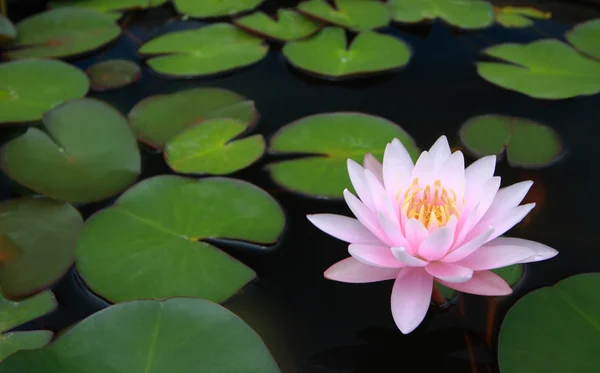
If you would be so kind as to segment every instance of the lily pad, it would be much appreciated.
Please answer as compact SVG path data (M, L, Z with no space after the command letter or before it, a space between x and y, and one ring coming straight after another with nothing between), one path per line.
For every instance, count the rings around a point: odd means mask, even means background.
M501 326L499 338L498 350L500 371L504 373L538 372L550 373L581 372L594 371L600 362L600 312L600 273L588 273L571 277L558 283L553 287L546 287L531 292L517 302L508 312Z
M0 43L15 39L17 35L17 32L14 26L10 20L6 17L4 15L0 14Z
M49 331L6 332L20 325L40 317L52 311L56 308L57 304L53 294L49 290L18 302L9 301L0 295L0 334L0 354L0 362L19 350L25 350L41 348L50 342L53 333Z
M101 12L109 12L122 10L139 9L143 9L149 7L149 0L53 0L49 2L49 6L52 8L75 7L88 8L94 9Z
M459 132L461 141L467 150L477 157L495 154L500 157L506 149L508 161L510 165L523 168L539 168L547 166L559 159L563 152L562 141L556 132L550 128L536 122L521 118L497 115L485 115L472 118L463 124Z
M429 20L441 19L451 25L464 29L478 29L490 26L494 23L494 18L495 14L492 5L486 1L476 0L390 0L389 5L392 10L392 17L394 21L405 23L416 23Z
M580 51L588 55L597 59L600 59L600 18L582 23L576 26L570 31L566 35L567 40L576 48Z
M516 7L509 6L505 7L495 8L496 22L507 28L523 28L535 25L533 19L547 20L551 18L551 13L542 11L531 7Z
M16 49L5 51L4 55L10 59L43 58L60 58L77 56L100 48L118 37L122 29L117 25L112 17L92 9L67 7L43 12L34 15L19 22L16 26L18 37L9 47Z
M180 133L168 142L165 149L165 159L168 165L177 173L223 175L231 173L247 167L259 159L265 151L265 142L263 136L259 134L241 139L233 140L248 129L248 124L236 119L225 118L205 121Z
M299 159L279 161L269 164L267 167L276 183L292 191L310 196L330 198L342 198L344 188L352 188L347 170L347 159L349 158L361 163L366 153L370 153L381 161L386 146L392 139L397 138L403 143L412 157L416 159L420 153L411 137L398 125L383 118L366 114L341 112L335 113L321 114L305 117L281 128L271 139L269 151L275 153L310 155Z
M3 245L7 243L18 250L16 257L4 263L0 275L2 291L6 297L13 299L21 298L37 292L51 285L63 275L74 262L76 239L83 226L83 221L78 211L70 204L59 202L44 198L21 198L0 203L0 233Z
M172 32L149 41L143 45L137 52L143 56L150 57L147 61L148 65L155 71L162 74L175 77L194 77L212 75L238 69L258 62L265 57L269 49L262 39L251 35L228 23L218 23L198 29Z
M41 372L48 373L74 373L141 372L164 373L205 372L250 373L280 373L277 365L261 338L241 319L221 306L202 299L175 298L163 301L141 300L114 305L94 314L81 322L61 336L57 341L42 349L33 351L22 351L10 357L0 365L0 370L4 373Z
M377 0L333 0L334 7L326 0L309 0L300 3L297 8L302 13L321 21L344 27L354 31L359 31L370 30L385 27L389 24L391 17L390 10L386 4Z
M13 180L37 192L58 200L72 202L89 202L102 200L122 191L134 183L140 173L141 162L136 140L125 119L117 110L98 100L84 98L69 101L45 113L42 120L48 133L36 128L30 128L22 135L5 144L1 150L0 168Z
M330 79L336 79L351 76L379 73L401 68L409 62L411 55L411 51L408 45L394 37L370 31L360 32L347 49L346 37L343 28L330 27L324 29L317 35L308 39L290 42L283 47L283 53L292 65L311 74Z
M0 64L0 123L25 123L40 120L44 112L49 110L67 100L85 96L89 88L89 80L81 70L63 62L54 60L33 60L16 61Z
M230 118L239 120L249 126L253 126L258 120L259 115L253 101L234 92L219 88L195 88L174 93L148 97L138 103L133 107L128 116L129 123L139 140L155 148L163 148L169 140L187 128L209 119L224 118Z
M477 62L477 69L480 76L488 81L504 88L516 91L534 98L547 99L563 99L583 95L592 95L600 92L600 63L584 56L563 42L552 39L545 39L521 45L510 43L503 44L491 47L483 51L486 55L509 62Z
M262 36L281 41L289 41L301 39L309 36L318 31L321 27L320 23L293 10L289 9L279 9L275 19L260 11L254 13L234 20L234 23L239 27Z
M221 239L238 240L268 244L276 241L284 226L284 215L276 201L264 191L244 181L219 177L195 179L169 175L164 175L144 180L123 194L114 205L97 213L87 221L77 245L77 268L81 276L91 289L111 302L116 302L144 298L165 298L177 296L199 297L218 302L224 301L236 293L256 276L253 270L204 240L209 239Z
M178 13L195 18L207 18L229 16L252 10L259 6L264 0L204 0L200 1L194 0L173 0L176 9Z
M95 64L88 68L86 72L90 80L91 88L96 91L106 91L123 87L133 83L141 78L141 69L135 62L127 60L107 60Z

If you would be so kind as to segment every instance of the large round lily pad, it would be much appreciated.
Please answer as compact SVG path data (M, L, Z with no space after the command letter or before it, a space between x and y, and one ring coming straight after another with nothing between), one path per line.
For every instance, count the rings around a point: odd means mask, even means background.
M354 31L359 31L375 29L384 27L389 24L391 17L390 10L386 4L377 0L334 0L332 5L326 0L309 0L300 3L297 8L301 12L318 20L347 28Z
M336 27L324 28L318 35L311 38L287 43L283 49L283 53L292 65L308 73L329 79L335 79L352 76L385 72L403 67L409 62L411 55L410 47L402 41L391 36L369 31L361 32L352 42L348 49L344 29Z
M110 301L115 302L144 298L166 298L176 296L198 297L221 302L232 296L256 276L254 271L209 243L204 239L229 239L268 244L276 241L284 226L284 215L276 201L264 191L246 182L227 178L214 178L196 179L163 175L142 181L122 195L113 206L97 213L87 221L77 246L77 269L90 288Z
M67 7L38 13L16 24L17 38L10 46L17 49L5 51L4 55L11 59L38 58L61 58L75 56L97 49L120 36L121 30L112 17L92 9Z
M155 148L163 148L167 141L187 128L195 125L207 119L226 118L236 119L253 126L258 120L258 113L253 101L234 92L219 88L195 88L171 94L152 96L140 101L133 107L128 116L129 123L139 140Z
M32 60L17 61L0 64L0 123L25 123L41 119L43 113L68 100L85 96L89 89L89 80L81 70L63 62L54 60Z
M147 63L155 71L162 74L175 77L190 77L205 76L230 71L256 63L265 57L269 49L262 39L247 33L228 23L218 23L197 29L172 32L149 41L143 45L138 51L140 55L148 57Z
M265 0L203 0L199 1L195 0L173 0L176 9L178 13L195 18L207 18L229 16L243 12L252 10L260 5Z
M525 168L539 168L547 166L558 160L563 151L562 141L556 132L547 126L526 119L499 115L485 115L472 118L463 124L459 132L460 137L463 144L469 152L478 157L494 154L500 156L506 150L508 162L513 166Z
M247 167L259 159L265 151L265 142L263 136L259 134L241 139L235 139L247 130L249 124L235 119L224 118L205 121L180 133L168 142L165 148L165 159L168 165L176 172L190 174L202 174L223 175L231 173Z
M54 201L46 198L21 198L0 203L0 233L2 246L10 245L17 253L14 258L4 263L0 275L2 293L9 298L14 299L25 297L49 286L61 277L73 263L76 240L83 226L83 221L78 211L71 204Z
M553 287L546 287L534 291L518 301L508 312L501 326L499 338L498 354L500 370L503 373L542 372L547 373L582 372L593 372L600 363L600 280L600 273L589 273L574 276L560 282Z
M534 98L547 99L561 99L584 95L592 95L600 92L600 63L584 56L568 45L560 41L552 39L545 39L521 45L510 43L494 46L484 50L484 54L508 62L477 62L477 69L480 76L488 81L504 88L516 91Z
M135 62L128 60L108 60L97 63L89 67L86 72L90 80L91 88L96 91L104 91L121 88L133 83L141 78L141 69Z
M262 36L281 41L288 41L301 39L309 36L315 33L321 28L321 24L313 19L309 18L294 10L288 9L278 9L276 18L274 19L263 12L259 11L249 15L233 20L237 26Z
M14 26L10 20L6 17L4 15L0 14L0 43L3 43L7 41L15 39L17 35L17 32Z
M600 59L600 19L596 19L582 23L576 26L570 31L566 35L567 40L577 49L586 54L597 59Z
M122 191L135 182L140 172L141 162L136 140L125 119L117 110L98 100L84 98L69 101L45 113L43 117L44 126L48 133L36 128L29 128L26 133L12 140L1 148L0 168L11 178L21 184L37 192L58 200L73 202L89 202L102 200Z
M27 350L40 348L49 343L54 333L48 331L8 332L8 331L20 325L40 317L52 311L56 308L57 304L53 294L48 290L18 302L14 302L6 299L0 295L0 334L0 361L20 350Z
M465 29L475 29L484 28L492 25L494 21L494 9L488 1L473 0L390 0L389 5L392 10L392 17L394 21L405 23L415 23L430 20L441 19L451 25Z
M542 11L529 7L516 7L509 6L505 7L501 7L495 8L496 22L506 28L520 28L529 27L534 25L534 19L539 19L543 20L551 18L551 13Z
M42 349L33 351L22 351L10 357L0 365L0 371L7 373L42 372L47 373L106 373L110 372L185 373L199 372L246 373L280 373L277 365L261 339L243 320L221 306L202 299L175 298L163 301L149 300L132 301L109 307L85 319L63 335L55 342Z
M415 160L420 153L410 136L397 124L380 117L359 113L330 113L308 116L283 127L271 138L269 152L288 154L315 154L298 159L275 162L267 166L275 182L288 189L302 194L319 197L342 198L344 188L352 188L347 170L347 158L362 163L365 153L370 153L381 161L386 145L396 137L401 141Z

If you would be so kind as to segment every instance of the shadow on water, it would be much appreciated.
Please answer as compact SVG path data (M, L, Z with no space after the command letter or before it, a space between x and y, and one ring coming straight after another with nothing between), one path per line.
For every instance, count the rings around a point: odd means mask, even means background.
M458 144L456 134L460 125L471 116L493 113L520 116L548 124L563 137L567 154L558 164L544 170L523 172L499 163L498 170L504 185L527 179L536 180L536 186L528 198L536 198L538 205L533 216L511 231L510 235L543 242L558 249L561 253L556 259L527 266L524 279L512 295L499 302L494 332L502 316L517 299L533 289L551 284L573 274L600 270L600 251L595 243L600 241L600 233L592 214L600 209L596 191L600 176L591 167L600 161L597 145L600 139L600 95L557 101L536 100L492 85L477 76L474 63L480 58L480 49L502 42L525 42L546 37L562 38L569 26L550 22L538 22L535 29L506 30L498 27L460 34L436 22L429 26L407 27L392 26L382 31L401 38L411 45L414 55L409 65L398 73L352 82L326 83L294 71L279 52L273 51L260 63L233 73L206 79L170 80L156 75L144 65L143 80L117 91L90 94L112 104L125 114L140 100L154 94L174 92L195 87L220 87L232 90L255 100L261 116L256 130L269 138L279 127L306 115L338 111L358 111L382 116L399 124L413 136L420 147L427 148L441 135L447 135L454 146ZM337 261L347 256L346 245L314 228L305 218L305 214L324 212L350 214L344 203L306 198L283 191L268 178L263 161L235 174L267 190L282 204L287 216L287 229L276 249L257 255L253 250L226 243L223 248L254 268L260 278L225 304L245 320L264 338L284 373L375 372L397 372L401 361L414 360L423 364L415 372L496 372L495 346L486 344L485 331L488 314L488 298L472 296L465 297L462 317L457 303L448 310L432 309L424 323L412 334L404 336L394 327L389 302L391 282L355 285L332 282L323 279L323 271ZM120 40L109 48L73 62L82 69L105 59L122 58L139 61L136 51L140 43L169 31L198 27L202 22L178 20L168 6L133 16ZM43 319L43 326L53 330L63 329L106 305L86 289L73 270L53 288L60 304L59 310ZM171 172L159 154L143 147L143 178ZM112 201L80 207L85 217ZM8 184L3 179L2 198L9 198ZM267 1L265 7L273 7L274 1Z

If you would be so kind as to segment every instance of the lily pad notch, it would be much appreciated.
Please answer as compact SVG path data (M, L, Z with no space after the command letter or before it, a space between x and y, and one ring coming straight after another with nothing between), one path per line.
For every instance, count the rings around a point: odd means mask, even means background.
M276 41L284 42L302 39L312 35L322 28L322 24L292 9L278 9L277 13L272 16L260 11L232 20L235 25L249 32L254 33L262 37L269 38Z

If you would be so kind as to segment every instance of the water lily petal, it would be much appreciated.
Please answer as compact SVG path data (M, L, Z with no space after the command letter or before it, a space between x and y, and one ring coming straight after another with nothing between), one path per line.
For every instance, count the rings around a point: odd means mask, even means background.
M356 219L344 216L332 214L313 214L311 215L307 215L308 220L318 228L324 232L340 240L351 243L379 245L383 245L382 241L378 238L361 223Z
M450 156L440 170L437 178L441 180L443 186L455 192L460 199L464 196L465 188L465 174L464 157L461 151L456 151Z
M433 160L431 156L427 151L423 151L419 157L412 171L412 179L419 179L419 184L424 185L431 184L433 180L434 174L434 169Z
M386 146L383 161L383 175L384 185L390 196L390 198L395 199L397 193L399 193L402 189L407 187L413 167L413 162L409 154L399 140L395 139L391 143Z
M326 270L324 274L324 277L331 280L348 283L367 283L383 281L393 279L397 277L400 269L394 268L383 268L371 266L362 263L351 257L349 257L338 262Z
M433 160L434 168L438 172L451 155L451 150L446 136L441 136L432 146L429 151Z
M483 184L480 191L478 200L479 200L478 208L477 213L471 223L473 227L476 224L481 220L492 204L497 194L500 187L501 179L500 177L492 177ZM468 229L471 227L465 227Z
M384 214L380 212L378 216L378 221L379 219L380 226L389 239L390 239L394 246L400 246L404 247L408 245L408 241L406 239L402 234L399 225L394 223Z
M477 295L492 296L499 296L511 294L512 290L505 280L491 271L477 271L469 281L462 283L454 283L441 280L438 280L439 283L460 292L468 293Z
M443 227L438 229L426 237L418 248L418 254L427 260L432 261L438 260L445 256L448 251L449 250L454 239L454 232L451 227Z
M525 216L535 207L536 203L529 203L531 204L522 205L511 209L500 215L496 217L492 220L488 224L494 227L494 233L490 236L489 241L503 234L509 230L524 219Z
M456 262L466 257L474 252L487 242L489 238L492 234L494 230L493 226L484 231L484 232L474 238L448 253L441 261L445 263L451 263Z
M377 246L373 245L351 244L348 249L349 253L357 260L367 265L385 268L400 268L405 266L402 262L398 261L391 252L390 247Z
M364 168L370 170L377 178L382 185L383 185L383 172L382 165L371 153L367 153L364 158L363 165Z
M406 223L405 226L405 236L411 247L407 247L410 254L416 254L420 245L426 238L429 234L427 230L421 222L414 218L410 218Z
M509 246L527 248L533 251L534 255L523 260L518 261L518 263L525 263L541 261L549 259L557 255L558 251L546 245L533 241L518 238L504 237L499 237L487 243L486 246L493 247L498 250L502 250L503 247Z
M493 177L497 160L495 155L490 155L479 159L473 163L465 169L466 191L466 196L474 192L474 190L480 187L488 180Z
M403 268L395 282L392 290L391 303L392 312L395 323L403 334L407 334L413 331L424 319L430 304L433 285L433 278L425 271L419 268Z
M519 262L535 255L536 252L526 247L518 246L490 246L484 245L470 255L455 263L470 268L477 271L482 270L488 270L505 267Z
M374 205L376 210L383 212L390 218L391 218L394 223L399 224L398 208L394 208L383 186L377 179L371 171L365 169L365 178L367 186L371 194Z
M469 268L457 264L437 262L433 262L428 264L425 268L427 272L436 278L443 281L454 283L463 283L470 280L472 277L474 272Z
M375 211L376 209L375 204L373 200L372 195L368 187L365 176L365 170L358 163L351 159L347 159L347 165L348 171L351 182L357 194L360 199L370 210Z
M494 216L517 206L521 203L533 184L533 181L523 181L501 189L498 192L492 204L488 210L485 218Z
M404 247L391 247L391 251L395 258L407 266L412 267L422 267L427 266L428 262L410 255Z
M351 211L362 224L377 237L386 244L391 245L391 243L379 225L377 219L377 215L372 211L367 208L359 199L346 189L344 192L344 197L347 204Z

